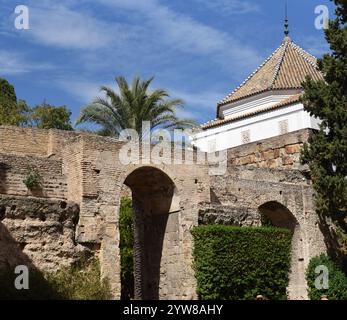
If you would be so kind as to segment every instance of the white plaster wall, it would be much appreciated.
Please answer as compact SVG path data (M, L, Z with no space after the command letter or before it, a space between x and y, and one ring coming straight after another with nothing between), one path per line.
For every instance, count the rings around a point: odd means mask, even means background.
M253 142L280 135L280 130L279 121L288 120L288 132L291 132L308 128L317 128L318 124L318 121L310 116L304 109L303 105L300 102L287 107L281 108L237 121L218 127L199 132L192 137L192 143L203 151L208 152L219 151L238 146L242 144L241 135L242 131L250 130L250 142Z
M228 105L224 108L223 107L222 116L225 119L232 118L236 116L240 116L246 114L250 112L254 112L262 109L270 107L283 101L290 97L290 95L270 95L262 98L237 105L238 104Z

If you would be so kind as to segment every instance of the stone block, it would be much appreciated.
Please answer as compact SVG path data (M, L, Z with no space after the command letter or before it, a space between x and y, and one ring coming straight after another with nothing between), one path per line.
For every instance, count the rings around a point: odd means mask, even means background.
M301 145L299 144L293 144L295 145L290 145L285 147L285 152L288 154L292 154L299 153L301 148Z

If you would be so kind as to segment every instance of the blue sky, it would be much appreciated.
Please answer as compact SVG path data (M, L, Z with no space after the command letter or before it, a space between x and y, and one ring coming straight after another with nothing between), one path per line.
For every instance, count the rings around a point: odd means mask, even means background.
M80 108L99 94L98 89L102 84L115 87L114 76L125 75L130 81L135 74L145 78L156 76L153 86L167 89L174 98L183 98L186 102L184 110L180 112L180 116L196 118L200 123L215 118L216 103L232 91L269 55L280 45L283 35L284 0L93 0L0 0L0 77L4 77L14 84L18 97L27 101L31 106L41 103L44 99L51 104L69 106L74 121ZM332 16L335 9L329 0L288 0L290 35L297 44L318 57L328 50L322 30L316 30L314 24L316 16L314 10L317 5L327 5ZM14 28L15 5L27 5L30 13L30 30L18 30Z

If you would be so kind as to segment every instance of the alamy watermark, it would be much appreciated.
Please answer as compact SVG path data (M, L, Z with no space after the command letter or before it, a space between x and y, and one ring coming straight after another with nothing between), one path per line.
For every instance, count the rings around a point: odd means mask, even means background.
M17 274L19 275L15 278L14 285L17 290L29 290L29 270L27 266L23 265L19 265L18 267L17 265L14 271L15 274Z
M328 29L329 27L329 8L325 5L319 5L315 7L315 13L317 16L314 23L315 27L317 30Z
M100 153L98 163L107 166L113 163L120 162L123 166L134 165L208 165L209 175L224 175L227 169L227 150L212 152L203 152L190 143L190 139L193 135L192 130L186 129L164 130L166 129L151 130L151 123L145 120L142 124L142 135L133 129L126 129L120 132L119 141L124 142L119 150L118 155L118 159L115 158L117 154L110 151L105 151Z
M325 290L329 289L329 271L327 267L323 265L320 265L315 268L315 272L317 275L316 279L315 280L315 288L318 290Z
M21 30L27 30L30 28L29 15L29 10L28 6L24 5L19 5L15 8L14 12L16 15L14 22L14 25L16 29Z

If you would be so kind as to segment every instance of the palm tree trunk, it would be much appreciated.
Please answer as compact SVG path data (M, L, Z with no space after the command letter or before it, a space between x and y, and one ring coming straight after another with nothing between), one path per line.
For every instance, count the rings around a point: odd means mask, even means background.
M134 219L134 296L135 300L139 300L143 299L143 283L142 279L143 271L143 216L141 211L141 207L139 203L136 199L133 199Z

